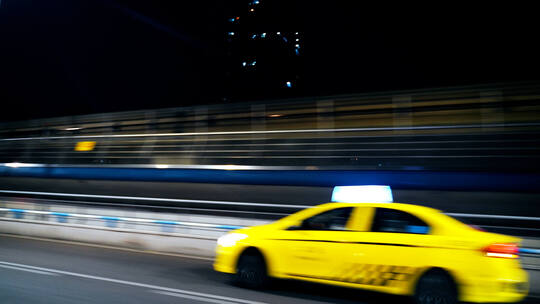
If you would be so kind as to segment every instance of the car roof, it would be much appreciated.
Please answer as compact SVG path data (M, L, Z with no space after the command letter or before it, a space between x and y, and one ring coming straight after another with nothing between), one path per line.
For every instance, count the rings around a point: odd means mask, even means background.
M373 203L369 202L361 203L355 203L333 202L329 202L331 203L326 203L318 206L330 209L340 207L365 207L384 208L400 210L415 213L440 213L441 211L436 209L424 206L416 205L412 204L396 203Z

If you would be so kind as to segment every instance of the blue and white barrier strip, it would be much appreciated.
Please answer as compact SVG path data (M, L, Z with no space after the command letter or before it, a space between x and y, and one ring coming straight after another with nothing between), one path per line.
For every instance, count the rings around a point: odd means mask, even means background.
M519 248L519 253L522 254L536 254L540 255L540 249L526 248Z
M99 220L103 220L107 222L109 227L114 227L116 222L127 222L138 223L153 224L169 226L173 226L194 227L227 230L233 230L243 228L243 226L229 225L222 225L203 223L187 222L160 220L138 218L118 217L86 214L68 213L46 211L6 208L0 208L0 212L12 212L15 218L23 218L25 214L34 214L56 216L58 222L63 223L67 222L67 218L82 218Z

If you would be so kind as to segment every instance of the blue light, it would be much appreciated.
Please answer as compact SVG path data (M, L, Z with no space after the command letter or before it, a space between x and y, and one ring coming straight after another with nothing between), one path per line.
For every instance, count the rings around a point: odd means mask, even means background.
M287 81L286 84L287 87L290 88L292 87L292 83L289 81Z
M262 33L261 36L261 38L265 38L266 37L266 33Z
M235 20L235 18L230 18L229 20L230 22L234 22Z
M229 37L230 36L234 36L236 34L233 32L228 32Z
M260 3L260 1L258 0L254 0L253 3L254 4L256 5Z
M254 34L254 36L253 34L251 38L253 39L257 38L257 34Z
M429 232L429 227L423 226L406 225L406 231L407 233L420 234L428 234Z
M370 186L335 186L333 192L331 201L334 202L360 203L364 202L369 203L389 203L393 202L393 198L392 193L390 186L368 185Z
M252 62L251 65L251 66L255 66L256 64L256 60Z
M242 66L244 66L244 68L247 64L247 62L242 62Z
M298 55L300 55L299 50L297 47L295 50L295 54Z

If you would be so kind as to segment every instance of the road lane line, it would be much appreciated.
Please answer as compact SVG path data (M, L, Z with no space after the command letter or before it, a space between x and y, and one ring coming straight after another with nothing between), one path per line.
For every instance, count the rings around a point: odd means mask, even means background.
M235 304L239 302L234 302L219 300L214 299L204 298L182 294L175 293L163 291L153 290L150 291L155 293L176 297L191 299L193 300L220 304Z
M148 284L129 281L110 278L78 273L48 268L15 263L0 261L0 266L8 265L6 266L29 268L29 269L60 274L77 277L102 281L114 283L131 286L140 287L174 293L195 296L209 299L213 299L227 301L235 303L248 304L266 304L262 302L252 301L210 294L178 289L159 286Z
M0 265L1 268L3 268L17 270L24 271L41 274L46 275L56 276L59 274L54 273L37 270L30 269L19 267L4 265Z

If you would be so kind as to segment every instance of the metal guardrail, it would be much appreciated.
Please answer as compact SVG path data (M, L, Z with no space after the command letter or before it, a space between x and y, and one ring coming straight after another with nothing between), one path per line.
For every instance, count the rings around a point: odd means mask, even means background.
M296 129L257 131L225 131L203 132L164 133L144 133L122 134L92 135L62 136L29 137L11 138L0 138L0 141L8 142L13 141L47 140L66 139L99 139L103 138L107 139L120 138L157 137L180 137L203 136L226 135L254 135L277 134L319 133L338 133L342 132L346 133L359 132L390 131L408 131L431 130L466 129L493 128L531 127L535 127L540 126L540 123L529 122L527 123L510 123L478 124L439 125L416 126L396 127L375 127L353 128L323 129Z
M114 165L138 167L146 165L161 168L185 167L202 169L209 166L228 167L280 167L309 169L374 170L493 170L493 163L497 162L499 171L540 171L540 123L522 123L432 126L393 128L360 128L224 132L124 134L0 139L0 162L7 164L28 163L33 164L88 165L93 166ZM74 151L79 141L97 141L93 151ZM407 130L416 134L397 134L401 130Z
M181 129L185 130L198 128L235 124L250 124L253 120L260 124L279 126L284 117L311 118L316 121L318 116L325 118L364 111L371 113L390 107L390 112L405 113L415 110L429 110L435 107L457 108L477 104L487 113L496 105L506 102L519 102L525 100L527 96L537 96L540 88L537 82L527 83L506 83L421 90L413 90L344 95L278 100L269 100L245 103L234 103L149 110L85 115L31 120L32 121L0 123L0 137L43 136L54 134L69 134L86 133L101 134L113 132L146 132L153 129L168 130Z
M62 193L44 192L26 191L0 190L0 193L8 194L29 195L33 195L55 197L73 197L97 199L119 200L138 201L170 202L175 203L189 203L195 205L216 205L233 206L256 207L263 207L295 209L300 209L313 207L309 205L298 205L276 204L261 203L241 202L225 201L203 200L184 199L168 198L146 197L126 196L104 195L80 194L72 193Z
M266 167L283 166L315 169L328 168L359 170L491 170L494 162L500 171L540 171L540 141L540 84L519 84L467 87L439 90L397 92L373 94L225 105L218 105L105 114L0 124L0 162L72 165L133 165L188 166L192 168L207 166L259 166ZM79 141L96 141L95 148L85 151L73 151Z

